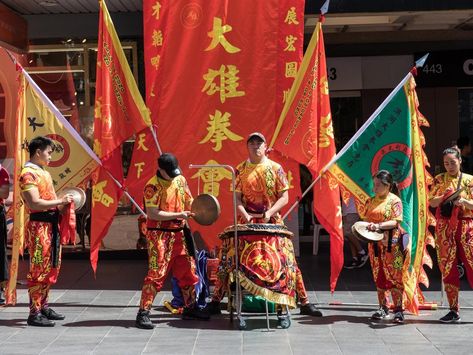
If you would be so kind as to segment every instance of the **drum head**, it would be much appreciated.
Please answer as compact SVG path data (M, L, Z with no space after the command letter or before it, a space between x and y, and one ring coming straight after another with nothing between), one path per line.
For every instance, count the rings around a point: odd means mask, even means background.
M85 192L81 189L77 187L67 187L63 189L58 193L58 198L62 198L63 196L67 194L71 194L73 198L75 211L81 209L84 205L86 201L86 196Z
M371 231L367 229L367 227L370 223L368 222L360 221L355 223L354 223L352 227L352 231L354 235L361 239L369 242L373 242L382 240L384 236L384 233L376 231Z
M218 218L220 214L220 206L218 201L213 195L207 194L199 194L194 200L191 207L191 212L195 214L193 218L196 222L202 225L210 225L214 223Z

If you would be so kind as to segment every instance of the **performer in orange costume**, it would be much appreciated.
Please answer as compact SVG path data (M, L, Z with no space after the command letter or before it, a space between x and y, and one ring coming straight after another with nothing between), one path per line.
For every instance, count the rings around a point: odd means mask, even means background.
M404 322L403 306L403 300L404 288L403 277L409 264L408 253L405 253L400 225L402 218L402 203L399 197L390 191L398 191L391 175L387 170L381 170L373 176L373 189L375 196L370 198L366 203L363 211L361 212L360 217L365 221L370 222L367 228L373 231L379 230L384 231L384 238L382 241L369 243L368 249L372 270L373 276L377 289L378 299L380 307L372 316L372 319L383 319L389 317L388 300L388 291L390 291L394 305L394 323L400 323Z
M154 325L149 318L151 308L156 295L161 289L171 267L174 275L177 279L183 295L185 307L183 313L183 319L209 319L208 314L196 307L196 298L194 286L198 281L194 256L190 254L183 230L186 226L186 220L192 216L190 209L193 198L188 187L186 180L181 174L176 157L170 153L164 153L158 159L159 168L157 174L149 180L144 189L144 196L147 215L148 273L144 280L139 310L136 319L136 327L144 329L153 329Z
M72 196L68 194L58 200L55 192L51 175L43 168L49 164L54 143L47 137L36 137L30 141L28 148L30 155L30 159L22 169L19 180L22 199L25 203L30 215L29 221L26 227L26 234L25 238L28 248L30 257L29 270L27 277L30 302L30 313L27 323L32 326L55 326L54 320L64 320L64 316L56 312L48 306L48 298L50 287L57 281L61 260L61 252L58 227L60 210L66 205L71 204Z
M237 208L239 214L238 223L261 223L284 224L279 212L288 202L288 194L289 186L286 175L281 165L269 159L266 155L267 146L265 137L259 131L249 134L247 141L247 147L249 155L249 159L241 163L237 168L236 186ZM309 302L301 272L296 262L296 291L301 307L301 314L315 316L322 316L322 312ZM218 280L209 308L211 313L220 313L219 305L225 290Z
M458 260L463 261L469 283L473 288L473 195L472 191L473 185L473 176L460 171L461 162L460 151L456 147L443 150L443 161L446 172L436 176L430 192L430 206L436 208L436 228L435 232L437 256L446 294L449 304L450 310L440 321L446 323L456 322L460 321L459 308L459 275L457 267ZM444 200L454 191L460 188L464 189L450 208L445 208Z

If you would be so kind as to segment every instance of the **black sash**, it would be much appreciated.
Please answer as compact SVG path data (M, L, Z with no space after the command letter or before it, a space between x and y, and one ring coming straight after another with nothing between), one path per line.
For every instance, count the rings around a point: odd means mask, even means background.
M0 282L5 281L9 279L8 274L7 246L7 229L6 222L5 209L3 205L0 205Z
M50 223L52 226L51 255L52 263L52 267L57 267L59 264L60 239L59 230L59 210L51 210L53 211L38 212L30 214L30 221L43 222Z

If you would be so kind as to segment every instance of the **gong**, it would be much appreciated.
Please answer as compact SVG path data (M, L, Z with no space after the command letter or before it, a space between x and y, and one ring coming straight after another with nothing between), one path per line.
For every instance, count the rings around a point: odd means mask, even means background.
M217 198L212 195L208 194L199 194L194 200L191 206L191 212L195 214L193 218L196 222L202 225L210 225L214 223L218 218L220 214L220 206Z

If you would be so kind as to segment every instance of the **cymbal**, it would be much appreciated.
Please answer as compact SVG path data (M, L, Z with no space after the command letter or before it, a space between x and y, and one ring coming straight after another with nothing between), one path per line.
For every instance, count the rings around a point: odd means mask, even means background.
M212 195L208 194L199 194L193 201L191 208L191 212L195 214L193 218L196 222L202 225L210 225L214 223L218 218L221 212L219 203L216 197Z
M352 231L354 235L358 237L360 239L370 242L379 241L383 239L384 235L384 233L379 230L375 231L371 231L367 229L367 226L371 223L363 221L359 221L355 223L354 223L352 227Z
M71 194L74 202L74 210L78 210L83 207L86 201L86 196L85 192L81 188L75 187L67 187L63 189L58 193L58 198L62 198L63 196L67 194Z

